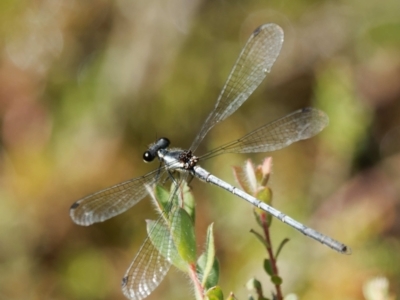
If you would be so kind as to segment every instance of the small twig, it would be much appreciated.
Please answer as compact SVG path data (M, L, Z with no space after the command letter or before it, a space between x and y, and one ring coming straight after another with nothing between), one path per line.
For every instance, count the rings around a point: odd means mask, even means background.
M271 267L274 275L279 276L279 274L275 256L274 255L273 250L271 246L271 241L269 231L269 225L267 221L267 214L263 212L263 213L260 214L260 217L263 229L265 236L266 244L266 248L268 252L270 259ZM277 300L283 300L283 298L280 284L274 284L275 286L276 292L276 296Z

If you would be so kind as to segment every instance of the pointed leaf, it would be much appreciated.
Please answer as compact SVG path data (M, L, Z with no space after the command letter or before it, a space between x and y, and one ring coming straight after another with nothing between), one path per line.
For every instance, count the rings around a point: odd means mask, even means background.
M267 157L259 167L260 167L262 175L262 180L260 181L260 185L262 186L266 186L268 182L271 173L272 165L272 157Z
M258 225L262 228L263 228L262 222L260 216L260 210L258 209L253 209L253 214L255 218Z
M198 272L202 275L202 286L206 288L210 288L218 284L219 276L219 263L215 256L215 251L213 231L213 224L210 224L207 231L207 236L206 240L205 251L198 260L197 265Z
M289 239L287 238L285 238L280 244L277 250L275 257L275 259L277 259L280 253L283 248L284 245L288 242L289 242Z
M205 286L209 276L214 264L215 258L215 248L214 243L213 228L213 224L214 223L210 224L207 230L207 234L205 247L205 251L203 255L202 264L201 268L203 277L202 281L202 285Z
M235 166L234 168L233 166L233 171L235 179L239 186L242 190L249 194L252 194L252 191L250 186L248 182L245 177L244 172L242 167L239 167Z
M249 231L254 234L259 241L266 247L268 246L268 244L264 237L259 233L252 229Z
M196 245L194 228L192 220L188 213L182 208L179 207L173 211L171 219L171 223L170 227L172 236L177 249L180 256L184 261L190 264L194 263L196 258Z
M207 263L206 262L206 256L204 252L199 258L197 262L197 271L201 276L198 277L202 277L202 286L205 288L211 288L217 285L219 280L219 263L217 259L215 257L213 263L210 270L208 271L207 276L203 275L204 273L204 269Z
M246 179L251 189L251 194L254 195L257 190L258 183L257 182L256 171L254 165L251 161L250 158L248 161L247 159L244 169L245 179Z
M206 291L206 299L209 300L223 300L223 294L222 289L218 286L214 286Z

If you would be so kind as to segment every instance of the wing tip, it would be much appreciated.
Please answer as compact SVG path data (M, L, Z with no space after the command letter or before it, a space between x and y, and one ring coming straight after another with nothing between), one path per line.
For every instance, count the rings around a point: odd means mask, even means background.
M80 204L79 201L74 202L71 206L70 209L70 211L71 211L75 210L78 206L79 207Z
M265 23L267 24L263 24L258 27L253 31L253 35L254 37L258 35L262 30L264 30L268 29L269 31L273 30L274 31L280 35L282 36L284 35L284 31L283 30L280 26L274 23Z

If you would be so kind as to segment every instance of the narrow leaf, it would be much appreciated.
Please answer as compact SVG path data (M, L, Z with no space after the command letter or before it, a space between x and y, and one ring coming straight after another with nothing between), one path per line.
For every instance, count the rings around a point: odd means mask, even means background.
M245 191L246 193L251 194L252 194L253 191L252 191L250 186L249 183L245 177L244 172L242 167L238 167L236 166L234 167L233 168L233 173L236 181L241 189Z
M271 173L272 167L272 157L267 157L263 162L261 166L261 171L263 176L261 182L260 181L261 186L266 186L268 182Z
M248 160L247 160L244 168L243 169L245 173L245 177L251 189L251 194L254 195L257 190L258 183L257 182L255 167L254 166L250 159Z
M215 248L214 243L213 228L213 224L214 223L210 224L207 230L207 234L205 247L205 251L203 255L204 257L204 261L203 274L202 285L206 287L206 283L209 279L207 278L209 277L214 265L215 261Z
M277 259L280 253L283 248L284 245L288 242L289 242L289 239L287 238L285 238L280 244L277 250L275 257L275 259Z
M197 271L199 275L200 278L202 278L202 286L205 288L210 288L217 285L219 280L219 263L217 259L215 257L212 267L207 276L204 276L204 268L206 264L206 260L204 252L199 258L197 262Z
M257 223L262 229L263 227L260 216L260 210L258 209L253 209L253 213Z
M254 234L259 241L266 247L268 246L267 242L261 234L252 229L249 231Z

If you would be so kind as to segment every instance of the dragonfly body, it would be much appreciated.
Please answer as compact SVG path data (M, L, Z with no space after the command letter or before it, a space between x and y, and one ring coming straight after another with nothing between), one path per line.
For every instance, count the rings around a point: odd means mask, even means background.
M302 224L283 213L215 176L210 173L197 164L201 158L194 156L190 150L184 150L178 149L170 150L166 147L158 149L156 153L159 160L165 165L168 170L175 170L193 175L202 181L216 185L249 202L253 205L269 213L283 222L288 224L302 233L316 240L341 253L349 253L349 248L345 245ZM274 124L287 124L287 120L290 120L293 115L297 121L295 133L291 138L286 138L286 143L283 143L282 148L296 141L300 140L305 136L309 137L317 133L321 128L313 123L322 123L326 115L320 111L312 108L305 108L276 121L270 124L269 127L274 127ZM213 156L217 153L220 154L230 152L232 148L237 152L243 152L253 150L258 152L260 147L268 148L267 135L262 135L261 142L258 137L259 131L265 126L253 131L240 139L222 146L210 152ZM161 138L154 145L162 144L161 140L168 140L165 138ZM210 155L206 154L202 159L207 159Z

